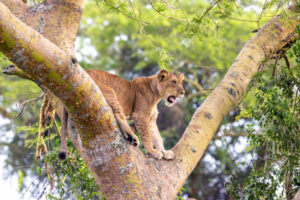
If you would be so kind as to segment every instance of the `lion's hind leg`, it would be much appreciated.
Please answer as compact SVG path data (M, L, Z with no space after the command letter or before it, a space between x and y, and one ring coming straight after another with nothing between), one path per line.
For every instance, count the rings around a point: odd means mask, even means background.
M99 86L108 104L109 104L113 111L115 117L123 134L123 135L132 145L137 146L139 145L139 141L138 138L132 130L128 124L126 117L120 104L118 101L117 96L114 90L106 85L101 84L97 86Z
M36 150L36 158L38 161L41 157L42 147L47 155L47 148L45 143L43 137L44 130L47 125L47 119L50 111L49 109L51 102L48 95L46 94L44 97L41 109L40 111L39 126L38 136Z
M67 157L67 150L68 152L67 145L67 137L68 121L68 114L65 108L63 106L62 111L62 117L61 132L60 139L61 137L60 153L59 151L58 158L61 160L65 160Z

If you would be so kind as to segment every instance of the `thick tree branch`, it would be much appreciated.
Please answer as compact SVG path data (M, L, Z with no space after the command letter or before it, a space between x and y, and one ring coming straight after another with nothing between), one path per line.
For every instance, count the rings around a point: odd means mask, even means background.
M16 66L14 65L10 65L8 66L3 69L3 73L9 75L13 75L29 80L33 81L32 77L31 77L22 70Z
M79 24L83 7L84 0L66 0L62 1L52 0L45 1L36 5L29 7L20 0L0 0L2 2L10 9L13 14L26 24L40 33L55 44L68 53L73 54L74 50L74 45L76 34ZM20 69L17 66L15 69L15 75L28 79L27 75Z
M28 74L35 80L53 91L57 96L61 98L70 110L77 110L81 112L76 115L83 115L90 112L87 105L83 106L83 104L87 102L94 105L97 110L90 114L97 116L101 109L100 105L106 105L100 92L88 75L77 63L73 63L70 56L48 40L13 16L5 6L0 3L1 14L0 15L0 50L8 56L12 61L16 63ZM73 115L74 120L78 119L79 124L91 124L89 117L88 115L84 120ZM65 91L69 91L73 98L67 99ZM80 80L85 79L81 82L76 81L80 76ZM87 92L82 88L88 88ZM22 33L18 32L23 29ZM34 40L29 39L34 37ZM98 93L98 95L94 96L93 95Z
M294 200L299 200L300 198L300 190L299 188L296 194L293 199Z
M113 115L101 93L98 87L85 71L76 63L76 60L34 30L27 26L11 14L6 6L0 3L0 50L26 73L30 75L33 79L53 92L56 96L60 98L65 105L75 124L81 138L83 151L82 155L87 165L101 187L102 191L112 191L111 185L115 185L119 193L106 193L107 199L115 199L120 195L133 199L135 195L141 193L140 187L134 187L141 184L141 177L138 176L133 156L130 156L130 151L133 147L125 142L119 130ZM121 184L125 188L120 191L117 186ZM117 178L112 179L112 174L118 174ZM129 180L124 183L119 180ZM103 184L110 180L110 184ZM74 131L75 137L79 137ZM135 148L142 155L139 149ZM126 167L121 171L122 166ZM108 170L112 173L106 173Z
M21 1L23 0L0 0L0 2L1 2L7 6L11 11L11 12L15 14L13 15L19 16L23 15L27 7L28 6Z
M182 160L181 165L186 170L186 174L189 175L192 171L202 156L218 128L222 120L239 101L248 85L253 75L258 71L261 64L271 57L293 38L293 33L299 21L295 15L291 15L287 20L285 17L277 16L270 20L267 24L263 26L257 34L246 43L224 78L217 88L213 91L203 104L197 110L194 114L192 119L183 136L174 148L174 151L178 159ZM184 180L180 180L183 186Z

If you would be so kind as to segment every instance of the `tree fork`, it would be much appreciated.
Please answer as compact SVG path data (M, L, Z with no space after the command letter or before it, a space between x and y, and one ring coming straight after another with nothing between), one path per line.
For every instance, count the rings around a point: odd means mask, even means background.
M67 54L48 40L15 18L3 4L0 4L0 10L2 11L0 15L0 39L1 37L0 49L4 53L26 73L40 84L55 90L54 93L63 100L77 127L81 134L83 151L81 151L81 155L90 169L103 192L107 197L116 198L123 196L130 198L143 198L141 187L135 186L140 184L141 177L137 177L137 172L133 161L133 157L129 156L131 145L128 146L121 135L113 115L106 103L99 89L82 68L76 63L72 62L72 57ZM99 174L102 174L109 169L112 173L105 173L100 179ZM113 187L115 191L115 197L111 196L111 191ZM117 174L116 178L112 179L112 174L113 173ZM127 180L126 185L119 180ZM68 99L73 99L72 102L68 103ZM107 179L110 183L115 185L108 185ZM73 97L66 95L69 92ZM32 41L28 38L36 38ZM78 139L76 132L73 132ZM49 49L45 53L44 49ZM17 30L21 30L22 34ZM78 142L80 147L80 139ZM4 23L9 21L9 24ZM142 156L143 154L139 151Z

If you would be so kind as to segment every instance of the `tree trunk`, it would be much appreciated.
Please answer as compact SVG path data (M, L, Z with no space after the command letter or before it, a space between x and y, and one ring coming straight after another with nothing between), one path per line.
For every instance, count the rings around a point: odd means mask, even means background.
M58 97L66 107L78 131L71 131L70 137L98 184L102 194L108 199L174 199L187 178L199 161L223 119L238 102L253 76L262 64L291 40L296 26L299 22L294 14L288 18L274 17L245 45L220 84L196 111L183 136L173 149L176 157L171 161L153 159L136 148L126 143L121 134L114 117L101 92L95 83L73 58L74 42L83 6L83 0L46 0L45 2L29 8L19 0L0 0L0 49L6 56L39 84L46 88Z

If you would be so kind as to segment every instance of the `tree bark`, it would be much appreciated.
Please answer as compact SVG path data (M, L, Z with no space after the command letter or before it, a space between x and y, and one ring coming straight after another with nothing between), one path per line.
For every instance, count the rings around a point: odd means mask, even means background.
M292 11L288 11L292 14L289 18L277 16L270 20L243 48L233 63L223 80L219 85L196 111L183 136L173 149L176 157L173 161L156 160L143 153L137 148L126 143L121 134L114 117L101 92L95 83L79 65L73 57L74 43L76 33L80 19L83 1L71 0L60 1L56 0L48 0L33 7L28 7L24 4L18 6L21 1L15 1L0 0L0 49L6 56L39 84L45 87L59 98L68 110L79 134L75 130L71 131L70 137L99 185L101 193L108 199L174 199L187 178L201 158L209 143L212 139L222 120L238 102L254 74L258 71L260 66L277 52L292 39L295 28L299 23Z

